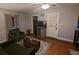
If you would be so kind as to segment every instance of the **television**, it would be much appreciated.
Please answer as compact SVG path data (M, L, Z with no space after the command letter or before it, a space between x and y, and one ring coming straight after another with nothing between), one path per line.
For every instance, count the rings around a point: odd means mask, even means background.
M46 27L47 23L46 21L38 21L37 26L40 27Z

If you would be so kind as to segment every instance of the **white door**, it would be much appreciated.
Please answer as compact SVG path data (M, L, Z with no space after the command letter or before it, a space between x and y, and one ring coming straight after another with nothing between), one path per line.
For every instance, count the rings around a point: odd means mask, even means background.
M48 13L47 16L47 36L55 38L59 37L58 36L58 32L59 28L58 24L59 26L59 14L57 13Z

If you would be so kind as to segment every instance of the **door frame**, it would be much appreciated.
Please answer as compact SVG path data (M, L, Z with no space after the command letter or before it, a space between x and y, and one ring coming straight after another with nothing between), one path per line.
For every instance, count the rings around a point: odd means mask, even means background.
M32 29L31 33L34 33L33 27L34 29L33 24L33 16L38 16L38 20L39 19L39 15L31 15L31 23Z

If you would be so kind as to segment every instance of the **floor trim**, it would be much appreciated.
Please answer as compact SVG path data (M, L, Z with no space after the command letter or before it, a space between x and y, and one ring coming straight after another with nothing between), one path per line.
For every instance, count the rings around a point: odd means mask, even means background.
M72 39L68 39L60 37L55 38L46 36L46 37L55 39L64 41L73 43L73 40Z
M59 37L56 39L63 40L69 42L73 42L73 40L72 39L68 39L60 37Z

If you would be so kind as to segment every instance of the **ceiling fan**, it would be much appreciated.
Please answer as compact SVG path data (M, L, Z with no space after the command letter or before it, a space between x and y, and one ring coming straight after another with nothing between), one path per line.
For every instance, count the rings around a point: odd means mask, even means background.
M32 4L32 6L39 7L41 7L43 9L47 9L51 7L55 7L56 5L56 3L34 3L36 4Z

